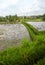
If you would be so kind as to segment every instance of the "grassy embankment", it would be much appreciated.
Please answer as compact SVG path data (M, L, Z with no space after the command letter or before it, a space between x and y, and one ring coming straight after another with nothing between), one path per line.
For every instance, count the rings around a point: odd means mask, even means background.
M26 39L23 40L21 45L17 47L9 48L7 50L3 51L0 52L0 65L45 65L45 31L42 31L40 32L37 30L32 26L26 23L23 23L23 25L25 25L28 31L32 41L30 41Z
M34 19L28 18L30 19L26 18L28 19L23 19L23 21L28 22L39 22L44 21L40 18L35 18L37 19L33 18Z

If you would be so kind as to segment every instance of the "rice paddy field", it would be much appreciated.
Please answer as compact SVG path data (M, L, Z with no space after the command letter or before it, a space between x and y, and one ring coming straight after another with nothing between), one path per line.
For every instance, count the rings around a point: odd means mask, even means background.
M5 25L1 24L0 27L0 65L45 65L45 22L29 22L25 23L23 22L20 24L9 24L11 25L7 24L9 25L5 24L7 25L3 24Z
M5 24L7 25L2 24L1 26L0 24L0 50L2 50L3 48L3 50L8 47L12 46L16 46L21 42L23 38L28 38L29 40L29 35L27 30L25 26L21 24Z

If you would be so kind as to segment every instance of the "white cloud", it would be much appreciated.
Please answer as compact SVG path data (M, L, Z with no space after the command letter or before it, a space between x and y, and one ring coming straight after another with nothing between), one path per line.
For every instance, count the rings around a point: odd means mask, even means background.
M45 11L41 7L44 7L45 8L45 6L43 5L45 3L45 0L44 3L42 3L43 0L2 0L0 1L0 15L4 15L5 16L5 15L18 14L18 15L25 15L26 14L27 15L29 13L29 14L36 14L37 13L37 14L43 13ZM27 14L26 13L27 13Z
M19 9L20 10L18 14L21 15L21 13L23 14L23 13L27 13L30 12L30 13L34 11L39 11L40 10L40 4L38 0L32 0L32 3L29 4L28 3L26 4L26 2L24 3L22 2L22 5L19 7ZM20 12L22 12L20 13ZM26 4L26 5L25 4Z
M5 9L10 6L13 5L17 5L15 4L19 1L17 0L3 0L5 1L2 0L2 2L0 2L0 9Z
M40 4L38 0L34 0L34 2L32 4L32 11L39 11L40 9Z

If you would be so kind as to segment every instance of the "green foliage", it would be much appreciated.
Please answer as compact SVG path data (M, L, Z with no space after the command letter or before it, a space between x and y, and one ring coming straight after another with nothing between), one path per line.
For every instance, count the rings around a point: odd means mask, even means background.
M45 13L42 18L43 21L45 21Z
M17 15L13 16L10 15L5 17L0 17L0 24L14 24L20 22L20 19Z
M41 59L40 62L39 60L37 64L33 64L36 65L45 65L45 58Z
M18 15L11 16L11 15L3 17L0 17L0 24L14 24L20 22L30 22L28 21L37 22L45 21L45 13L44 15L32 16L16 16Z

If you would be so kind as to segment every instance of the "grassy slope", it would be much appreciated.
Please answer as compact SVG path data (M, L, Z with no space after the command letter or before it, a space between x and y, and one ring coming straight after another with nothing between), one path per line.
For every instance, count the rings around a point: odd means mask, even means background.
M45 65L44 61L45 63L45 59L43 62L43 60L45 57L45 32L44 34L45 31L40 32L31 26L31 24L29 27L29 24L23 23L26 27L29 32L30 37L31 35L31 40L33 41L30 41L26 39L23 40L21 45L17 47L13 47L1 52L0 53L0 65L35 65L33 64L41 65L40 63L42 62L42 65L44 65ZM40 62L40 60L41 60L41 61ZM38 64L38 62L39 62L39 63Z

